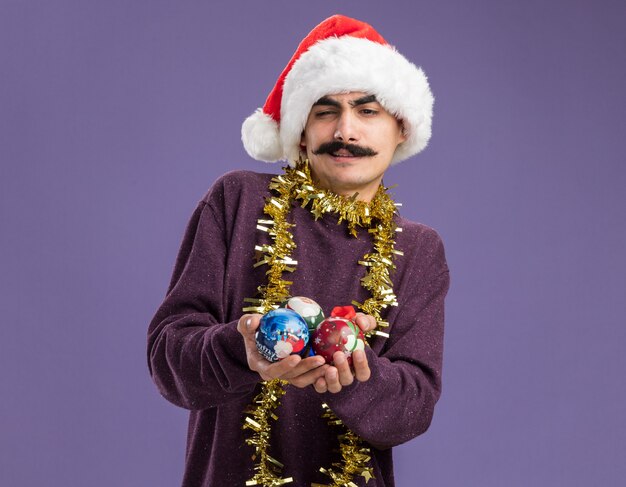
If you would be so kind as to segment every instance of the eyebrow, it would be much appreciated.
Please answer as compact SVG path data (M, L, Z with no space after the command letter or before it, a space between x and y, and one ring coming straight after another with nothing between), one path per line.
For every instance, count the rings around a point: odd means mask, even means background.
M327 106L331 106L339 108L341 107L340 103L332 99L325 96L317 100L313 105L314 106L320 106L318 105Z
M367 95L362 97L355 100L349 102L349 104L353 107L374 102L376 102L377 101L375 95Z
M337 101L330 98L325 96L317 100L312 106L332 106L337 108L341 108L341 104ZM353 107L378 101L376 100L376 95L366 95L358 99L349 101L349 104Z

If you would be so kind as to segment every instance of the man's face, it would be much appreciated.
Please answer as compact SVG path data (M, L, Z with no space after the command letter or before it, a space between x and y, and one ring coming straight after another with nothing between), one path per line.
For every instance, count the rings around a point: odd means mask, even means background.
M377 189L398 145L407 139L403 134L401 123L378 103L374 96L359 92L324 96L314 104L309 114L301 141L302 150L306 152L314 180L322 187L341 195L350 196L358 191L360 200L371 201Z

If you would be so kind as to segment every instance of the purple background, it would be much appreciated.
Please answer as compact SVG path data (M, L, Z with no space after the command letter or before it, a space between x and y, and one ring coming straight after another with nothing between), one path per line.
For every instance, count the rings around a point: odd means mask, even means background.
M426 152L388 171L387 184L401 183L395 192L405 215L438 228L445 241L453 279L448 304L443 396L428 434L396 449L398 486L614 486L626 479L625 301L626 71L626 5L625 1L442 1L368 2L232 1L0 1L0 110L1 212L0 299L2 322L0 345L0 484L8 486L178 486L184 458L186 412L162 400L148 375L145 357L146 325L163 296L184 227L197 201L216 177L228 169L243 168L269 172L278 168L249 160L238 139L242 120L260 105L301 38L319 21L337 11L369 21L408 57L425 68L436 94L434 137Z

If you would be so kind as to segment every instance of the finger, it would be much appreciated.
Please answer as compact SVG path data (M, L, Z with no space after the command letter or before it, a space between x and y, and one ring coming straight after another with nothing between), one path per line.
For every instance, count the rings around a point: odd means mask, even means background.
M299 356L291 356L278 362L270 362L263 357L256 348L253 350L247 350L248 358L248 362L250 369L258 372L264 380L269 380L278 378L292 368L296 366L301 359Z
M316 356L312 357L308 357L302 360L292 369L285 374L282 378L288 380L299 376L307 373L311 371L319 368L325 364L324 358L320 356Z
M369 367L366 353L362 350L357 350L353 352L352 357L355 374L356 379L360 382L364 382L370 379L371 373Z
M250 339L254 339L254 335L260 323L262 315L258 314L247 314L242 316L239 320L237 325L237 329L245 338Z
M367 315L363 313L357 313L355 317L355 321L363 333L373 330L376 326L376 322L375 318L370 315Z
M351 385L354 379L350 366L346 357L344 353L340 351L334 353L333 357L333 361L334 365L337 370L339 383L343 386Z
M296 366L302 361L301 357L297 355L290 355L284 359L271 363L266 361L268 365L265 366L264 372L273 379L284 379L287 375L291 373Z
M260 354L256 345L256 341L249 339L246 335L242 336L244 342L244 346L248 362L252 370L256 370L251 366L253 362L255 362L263 358Z
M326 370L330 365L323 365L291 379L287 379L289 383L299 388L303 388L316 383L319 379L324 377Z
M264 358L259 352L257 346L256 341L253 336L252 338L243 335L244 345L248 363L251 369L258 371L260 370L261 366L266 365L272 364Z
M324 393L328 391L328 389L326 381L324 377L321 377L316 380L314 384L314 388L316 392L320 393Z
M238 321L237 327L237 331L242 334L246 334L248 328L249 328L251 321L251 315L247 314L246 315L242 315Z
M341 391L342 387L339 381L338 372L336 367L330 366L327 370L325 376L326 383L328 392L337 393Z

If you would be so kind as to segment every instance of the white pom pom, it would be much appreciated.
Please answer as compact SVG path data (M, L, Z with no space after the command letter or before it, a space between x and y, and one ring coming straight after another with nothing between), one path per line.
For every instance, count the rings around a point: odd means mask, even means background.
M269 162L274 162L283 159L283 151L279 135L279 127L275 120L265 113L260 108L246 119L242 125L242 141L245 149L252 158L262 161Z

